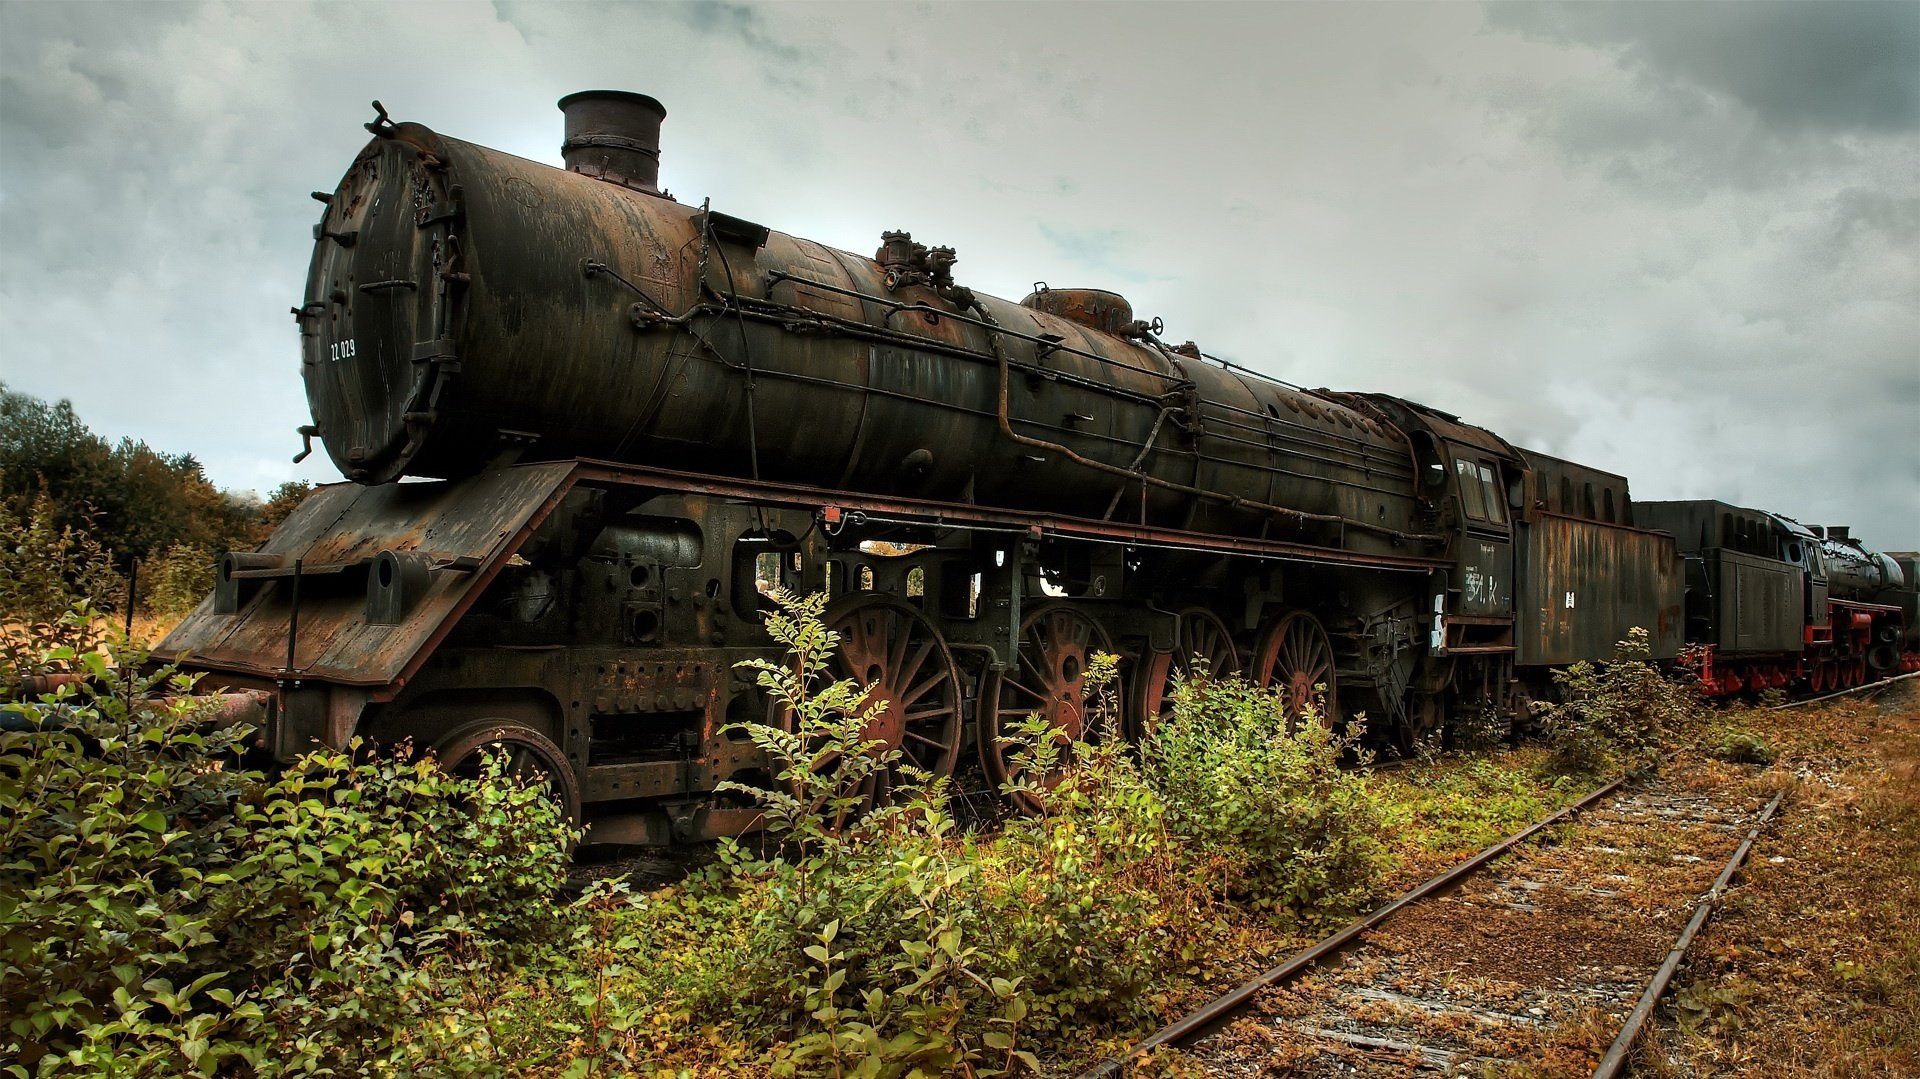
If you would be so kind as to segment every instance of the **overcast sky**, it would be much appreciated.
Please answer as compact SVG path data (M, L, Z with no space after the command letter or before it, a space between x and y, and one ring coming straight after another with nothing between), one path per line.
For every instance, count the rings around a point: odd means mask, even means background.
M775 5L40 3L0 0L0 379L18 390L72 401L94 429L197 455L220 486L266 489L287 478L331 479L321 452L296 469L294 427L307 421L294 327L317 209L307 192L332 188L365 138L370 100L450 135L557 164L561 94L584 88L637 89L666 104L662 182L680 197L867 255L887 228L958 248L962 283L1016 299L1035 281L1116 289L1182 339L1300 384L1395 393L1451 411L1524 444L1630 475L1636 498L1714 497L1855 529L1880 548L1920 548L1920 5L1829 3L1546 5Z

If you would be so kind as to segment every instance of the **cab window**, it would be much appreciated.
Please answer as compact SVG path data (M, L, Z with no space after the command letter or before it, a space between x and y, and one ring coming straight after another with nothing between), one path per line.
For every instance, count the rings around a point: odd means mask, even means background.
M1476 520L1485 520L1487 516L1484 492L1475 463L1467 460L1456 460L1456 468L1459 479L1459 489L1465 514L1470 518Z
M1478 466L1478 472L1483 495L1487 519L1497 524L1506 524L1505 506L1494 469L1489 462L1482 461Z

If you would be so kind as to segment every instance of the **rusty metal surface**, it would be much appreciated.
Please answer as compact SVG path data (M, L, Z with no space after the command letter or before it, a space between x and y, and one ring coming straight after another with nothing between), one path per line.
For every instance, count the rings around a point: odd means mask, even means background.
M1519 530L1521 592L1516 607L1516 661L1523 665L1561 665L1584 659L1611 657L1615 645L1635 626L1647 630L1653 658L1672 659L1679 653L1684 625L1684 583L1681 560L1668 534L1541 512Z
M1467 615L1488 616L1509 615L1513 612L1515 599L1512 545L1508 541L1469 535L1461 545L1458 612Z
M762 513L801 513L830 532L856 522L891 522L986 532L1028 540L1074 540L1305 563L1348 564L1422 575L1441 563L1411 555L1385 555L1051 515L1038 516L915 499L903 499L591 461L501 467L464 480L364 487L337 483L311 495L259 552L237 560L238 594L229 615L221 613L221 596L208 597L156 648L156 656L219 674L222 683L262 685L289 677L283 660L289 635L295 635L291 677L314 686L361 687L372 701L392 701L420 671L540 520L580 484L757 505ZM381 623L373 614L395 610L396 601L370 586L383 563L425 564L419 592L397 601L398 619ZM340 724L318 712L306 728L326 742ZM301 562L301 597L297 633L292 600L292 563ZM721 625L706 618L699 636L717 635ZM698 557L708 565L725 556L716 549ZM358 708L314 699L316 708ZM703 581L709 570L684 570Z
M1607 523L1634 525L1644 528L1661 526L1636 517L1636 509L1629 496L1629 482L1623 476L1535 451L1521 449L1525 462L1534 472L1534 496L1536 506L1549 512Z
M343 685L380 686L391 684L454 622L568 480L570 465L555 463L496 470L457 484L331 485L310 495L263 547L262 554L281 557L281 575L251 579L235 614L218 614L216 597L209 596L154 649L156 658L185 661L190 667L266 677L282 676L287 639L293 630L292 561L297 558L317 572L303 575L291 677ZM385 551L418 553L432 565L424 589L395 624L373 624L368 619L369 576L376 558Z
M1920 552L1889 552L1888 555L1902 572L1904 586L1899 592L1896 603L1902 610L1904 629L1902 650L1920 661Z
M1022 306L1045 312L1111 333L1119 333L1134 322L1133 307L1123 296L1107 290L1075 288L1051 288L1039 283L1036 289L1021 301Z
M1398 398L1388 398L1384 395L1369 395L1379 400L1395 402L1418 415L1420 424L1442 440L1460 443L1488 453L1504 460L1519 460L1522 455L1520 450L1490 430L1462 422L1457 416L1409 400Z
M567 170L598 178L650 194L659 194L657 183L660 148L660 128L666 110L655 98L630 92L599 90L569 94L557 103L566 117L566 136L561 151Z

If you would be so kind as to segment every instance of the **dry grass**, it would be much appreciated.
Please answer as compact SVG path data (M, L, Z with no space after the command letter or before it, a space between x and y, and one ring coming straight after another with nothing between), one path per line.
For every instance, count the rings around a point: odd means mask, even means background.
M1643 1050L1643 1074L1741 1076L1920 1076L1920 695L1910 686L1889 692L1877 703L1845 701L1810 709L1729 717L1728 723L1766 735L1782 752L1772 770L1793 783L1786 814L1760 843L1740 885L1696 945L1666 1014Z

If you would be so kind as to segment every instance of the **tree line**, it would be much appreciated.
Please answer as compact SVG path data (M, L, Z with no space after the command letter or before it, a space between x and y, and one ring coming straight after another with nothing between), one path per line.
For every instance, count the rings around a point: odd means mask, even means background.
M263 498L254 492L218 489L207 477L201 463L190 453L167 453L130 437L112 441L87 427L67 399L51 403L0 384L0 525L9 536L69 536L97 547L111 571L127 578L138 562L140 608L162 617L182 615L210 589L213 559L222 551L251 549L266 538L313 488L308 482L288 481Z

